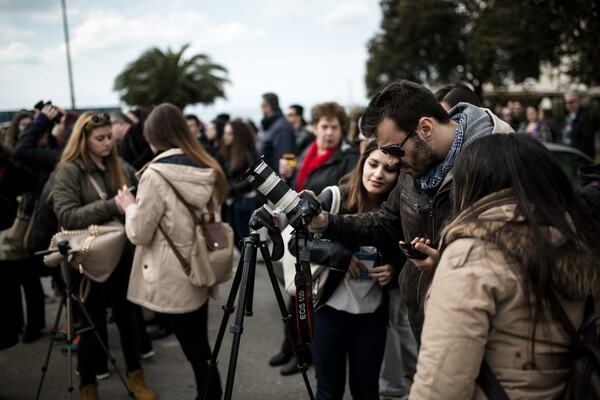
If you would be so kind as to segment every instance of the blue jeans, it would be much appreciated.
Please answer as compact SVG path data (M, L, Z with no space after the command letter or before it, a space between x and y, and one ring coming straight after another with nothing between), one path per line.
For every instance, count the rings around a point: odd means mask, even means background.
M312 345L313 357L316 372L317 384L316 400L342 400L345 388L346 362L348 358L349 370L349 387L354 400L379 400L379 394L378 381L385 348L386 334L387 311L386 307L380 306L374 313L366 314L352 314L334 309L324 305L315 314L314 340Z
M256 197L252 197L248 198L244 197L235 198L233 202L228 208L228 221L231 225L234 232L234 240L239 249L243 248L243 244L240 244L242 240L250 234L249 225L248 225L252 214L256 208Z

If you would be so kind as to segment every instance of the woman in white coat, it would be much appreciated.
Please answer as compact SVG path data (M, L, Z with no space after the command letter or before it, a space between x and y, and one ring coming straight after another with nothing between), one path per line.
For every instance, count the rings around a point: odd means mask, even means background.
M144 134L157 156L139 172L139 186L135 200L127 190L120 191L117 200L126 215L126 230L128 238L137 245L128 293L128 299L151 310L164 314L193 369L199 397L207 370L206 361L212 356L207 334L208 298L218 288L196 287L191 284L172 248L159 228L159 224L185 258L189 256L194 236L194 223L188 209L177 197L170 184L174 186L187 202L200 212L213 198L219 206L227 196L227 183L224 173L219 165L204 149L188 129L183 115L179 109L170 104L162 104L153 110L145 123ZM209 386L208 399L220 399L222 392L218 373L213 375ZM215 214L220 215L218 208Z

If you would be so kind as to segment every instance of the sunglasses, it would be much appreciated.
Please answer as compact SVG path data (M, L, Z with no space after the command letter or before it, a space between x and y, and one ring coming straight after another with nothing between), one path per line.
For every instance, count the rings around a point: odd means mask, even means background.
M84 126L84 131L87 127L89 123L96 127L110 125L110 117L108 114L104 113L93 114L92 117L86 123Z
M418 125L413 128L399 144L394 144L383 147L383 148L378 145L378 150L382 152L385 155L400 158L404 157L405 153L403 149L404 144L405 144L412 134L416 132Z

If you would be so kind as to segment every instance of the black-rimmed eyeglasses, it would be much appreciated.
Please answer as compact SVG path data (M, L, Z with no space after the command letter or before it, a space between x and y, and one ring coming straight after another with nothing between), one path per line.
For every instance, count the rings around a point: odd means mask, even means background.
M399 144L394 144L383 147L378 146L378 150L379 150L384 154L388 156L392 156L398 158L402 158L405 154L403 147L406 142L415 131L418 127L418 125L413 128Z

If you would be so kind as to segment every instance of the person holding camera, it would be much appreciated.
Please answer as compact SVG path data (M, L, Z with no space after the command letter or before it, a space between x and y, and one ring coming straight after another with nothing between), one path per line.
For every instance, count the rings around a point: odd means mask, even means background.
M310 226L313 231L322 233L325 238L332 238L356 245L372 245L382 249L397 248L399 240L411 241L417 251L425 254L425 259L410 258L400 273L399 283L408 308L409 319L415 338L419 340L423 321L422 304L424 297L424 284L428 279L428 271L440 255L435 248L418 239L427 238L436 242L439 234L450 214L450 190L452 182L452 168L459 153L479 138L492 134L514 132L510 126L496 117L491 111L464 103L457 104L449 115L436 99L430 90L417 83L401 80L391 84L372 98L361 120L361 132L367 137L374 137L380 150L387 155L389 165L399 167L401 172L396 186L377 212L353 215L334 215L323 212L313 219Z
M68 230L86 229L90 224L102 224L120 217L121 213L114 197L123 185L130 185L134 178L128 176L126 167L119 162L115 143L112 138L110 117L106 114L86 112L77 120L70 138L65 147L56 170L52 195L56 216L61 227ZM106 309L109 303L112 307L114 320L119 330L122 349L126 365L129 388L138 400L155 400L155 395L145 384L140 361L138 337L134 314L134 306L126 297L133 256L133 246L127 244L119 262L107 281L100 283L89 279L85 305L95 327L101 335L106 331ZM97 362L105 356L101 345L92 330L82 331L77 354L80 377L80 391L81 399L98 399L96 371ZM88 325L87 318L81 318L82 329Z
M394 274L391 259L397 267L401 267L399 251L392 257L381 259L376 250L368 254L355 245L349 245L337 240L328 241L314 240L307 242L311 263L322 265L329 269L327 278L316 306L312 350L317 382L316 399L343 399L347 376L352 397L356 399L379 399L379 376L384 354L388 316L386 287L391 283ZM387 165L387 157L378 148L374 140L368 142L353 172L343 179L348 183L339 185L340 200L339 214L360 213L377 210L397 183L398 169ZM330 190L324 190L319 196L323 209L330 211L334 200ZM295 239L290 240L290 250L296 252ZM299 240L300 246L304 247L304 240Z

